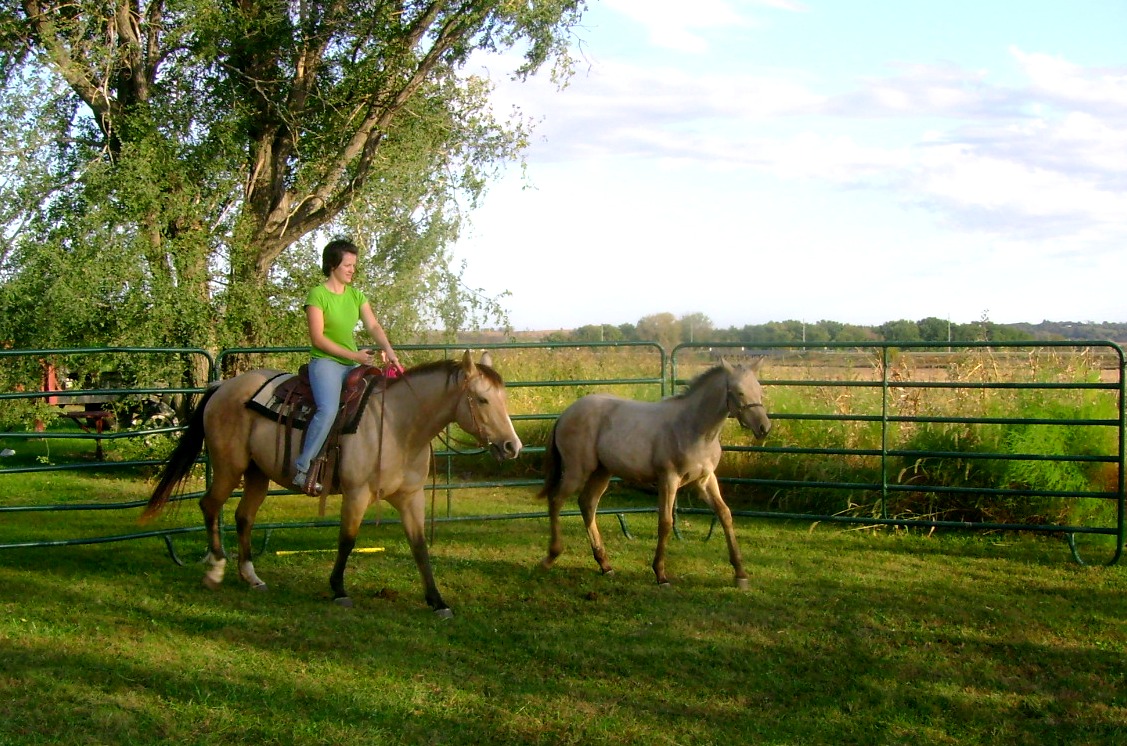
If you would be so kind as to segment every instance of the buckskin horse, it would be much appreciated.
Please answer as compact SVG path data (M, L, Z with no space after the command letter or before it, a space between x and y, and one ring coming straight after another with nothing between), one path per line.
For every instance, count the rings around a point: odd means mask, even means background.
M746 588L748 583L729 510L721 495L715 471L722 452L719 436L726 417L732 417L762 440L772 427L762 401L762 389L756 375L761 359L752 364L733 366L725 360L697 376L684 392L657 402L642 402L607 394L590 394L579 399L562 411L553 428L545 452L545 484L539 495L549 500L550 544L541 566L550 568L563 551L559 514L565 498L581 489L578 501L595 560L604 574L613 573L596 521L598 503L613 476L658 487L658 540L652 567L659 585L669 585L665 569L666 544L673 525L673 509L678 488L694 484L722 524L737 587Z
M487 355L476 365L467 350L461 361L442 360L408 369L400 378L386 380L386 389L369 397L354 434L342 436L335 479L324 478L326 488L338 483L342 501L337 556L329 580L337 604L352 606L344 584L345 567L367 508L377 500L385 500L397 510L424 585L426 601L438 616L453 616L435 584L425 538L425 489L431 465L431 441L453 421L501 459L515 459L523 447L508 414L504 381L489 365ZM204 584L215 590L222 582L227 559L221 540L220 511L241 479L245 489L235 512L239 576L254 589L266 589L266 585L256 574L251 557L251 533L257 512L266 497L271 480L289 488L292 477L287 467L296 458L301 438L295 438L287 455L281 424L249 409L247 403L277 371L254 369L209 387L191 417L190 423L166 465L140 520L148 521L160 513L178 486L189 474L205 444L214 477L204 496L199 501L208 537Z

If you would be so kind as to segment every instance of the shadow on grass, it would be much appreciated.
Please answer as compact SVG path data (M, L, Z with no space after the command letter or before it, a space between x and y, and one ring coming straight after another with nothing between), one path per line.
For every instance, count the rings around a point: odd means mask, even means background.
M200 588L201 567L172 565L158 540L123 545L0 552L4 622L0 636L0 728L14 743L94 741L216 743L247 737L261 743L327 743L364 737L394 743L723 743L759 741L794 743L1009 743L1111 742L1127 725L1127 633L1123 622L1124 572L1055 564L1045 541L996 548L998 557L942 551L943 542L745 523L739 527L752 589L735 591L722 540L701 541L707 523L692 521L668 552L673 588L657 588L650 567L655 529L649 520L632 522L633 541L604 529L616 576L599 576L577 519L565 523L566 553L550 572L537 568L547 541L546 521L441 526L432 554L437 580L457 616L443 623L423 605L420 581L398 525L379 526L361 535L385 552L354 556L347 578L358 608L342 610L327 600L332 553L260 556L255 565L271 590L251 592L232 573L218 593ZM334 531L317 529L295 543L310 549L335 546ZM276 538L275 546L293 546L296 533Z

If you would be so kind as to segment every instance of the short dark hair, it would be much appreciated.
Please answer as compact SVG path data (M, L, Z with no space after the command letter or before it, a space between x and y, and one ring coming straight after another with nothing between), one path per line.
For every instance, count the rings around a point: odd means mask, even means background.
M322 272L325 277L329 277L334 269L340 265L346 252L357 256L359 252L358 247L351 241L347 239L336 239L331 241L324 247L322 255Z

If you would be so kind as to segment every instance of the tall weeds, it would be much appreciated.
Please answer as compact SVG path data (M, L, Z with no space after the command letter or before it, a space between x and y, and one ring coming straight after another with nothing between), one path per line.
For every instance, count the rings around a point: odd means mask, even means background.
M1052 348L1008 354L980 348L951 354L895 354L863 364L855 358L828 365L824 355L790 359L784 368L766 370L768 406L777 418L767 452L738 453L726 461L724 474L767 483L728 491L744 505L793 512L1023 524L1065 524L1096 515L1106 519L1115 508L1107 493L1116 489L1117 464L1085 459L1117 455L1118 427L1102 424L1119 420L1117 390L1067 387L1077 384L1098 384L1106 361L1086 350ZM725 443L746 443L739 431L731 430ZM802 486L771 487L773 480L804 482ZM882 444L880 417L889 419ZM773 453L772 448L794 449L801 453Z

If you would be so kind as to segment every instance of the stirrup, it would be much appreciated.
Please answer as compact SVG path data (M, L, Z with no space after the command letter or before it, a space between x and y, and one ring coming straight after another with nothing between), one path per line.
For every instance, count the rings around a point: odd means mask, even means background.
M294 478L292 485L305 494L312 497L320 497L323 489L321 484L313 479L304 474L298 473Z

